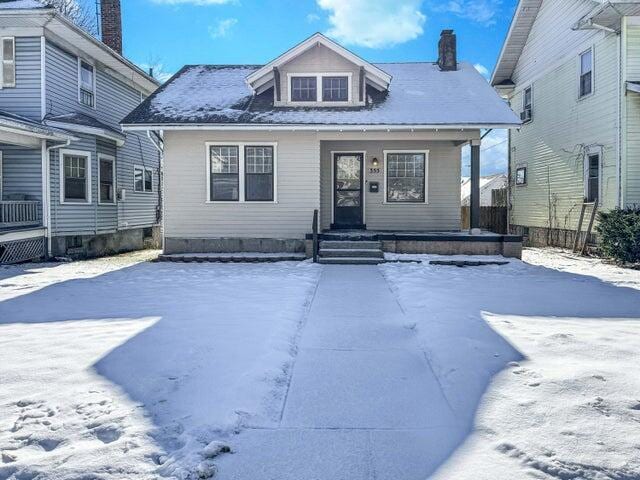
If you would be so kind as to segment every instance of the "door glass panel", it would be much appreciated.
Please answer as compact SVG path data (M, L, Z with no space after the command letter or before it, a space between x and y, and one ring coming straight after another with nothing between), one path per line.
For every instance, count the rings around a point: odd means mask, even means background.
M360 181L358 180L339 180L339 178L336 182L336 188L339 190L360 190Z
M336 207L359 207L361 198L361 191L336 191Z
M338 158L336 164L337 164L336 177L337 181L344 180L353 180L357 181L359 186L360 174L360 161L359 157L353 156L342 156ZM342 188L339 185L338 188Z

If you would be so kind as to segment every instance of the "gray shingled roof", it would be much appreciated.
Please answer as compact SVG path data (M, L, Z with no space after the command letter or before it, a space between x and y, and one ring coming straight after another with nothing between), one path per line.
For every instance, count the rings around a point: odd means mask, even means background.
M470 63L461 63L458 71L442 72L434 63L388 63L375 65L393 76L389 91L381 93L370 87L367 91L369 102L365 107L314 108L274 107L272 89L254 97L245 80L246 76L261 67L256 65L220 66L216 65L194 65L185 67L121 121L124 126L145 125L208 124L323 125L428 125L511 126L520 124L519 119Z

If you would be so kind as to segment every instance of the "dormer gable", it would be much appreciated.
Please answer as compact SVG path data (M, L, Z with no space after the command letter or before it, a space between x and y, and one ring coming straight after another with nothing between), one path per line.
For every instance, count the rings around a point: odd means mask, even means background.
M361 106L367 102L365 96L367 84L379 91L388 90L391 80L391 76L379 68L366 61L319 33L316 33L247 77L247 83L254 93L259 94L273 87L274 106L312 106L316 107Z

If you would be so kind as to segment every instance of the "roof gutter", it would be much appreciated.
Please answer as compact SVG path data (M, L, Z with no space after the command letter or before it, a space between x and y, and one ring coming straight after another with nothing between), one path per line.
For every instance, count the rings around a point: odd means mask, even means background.
M433 130L438 131L492 129L513 129L522 127L520 122L508 123L456 124L412 125L330 125L270 124L266 125L260 124L122 124L122 130L127 131L172 130L198 130L221 131L243 130L256 131L314 131L349 132L360 131L364 132L371 131L412 131Z

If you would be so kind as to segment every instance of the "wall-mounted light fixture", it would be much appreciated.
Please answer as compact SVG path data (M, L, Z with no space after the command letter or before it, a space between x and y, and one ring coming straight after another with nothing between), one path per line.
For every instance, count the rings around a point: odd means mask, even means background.
M372 167L376 168L377 167L379 166L379 161L377 157L374 157L372 160Z

